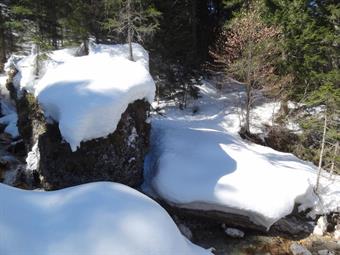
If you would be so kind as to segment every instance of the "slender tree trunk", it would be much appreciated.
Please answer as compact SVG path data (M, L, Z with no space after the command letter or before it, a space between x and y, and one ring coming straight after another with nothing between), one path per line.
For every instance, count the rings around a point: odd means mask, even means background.
M330 172L330 176L329 179L331 179L334 172L335 164L335 162L336 158L339 145L339 142L336 142L334 150L334 152L332 160Z
M129 52L129 59L132 61L134 61L133 55L132 40L132 29L131 12L131 0L127 0L127 7L128 23L128 36Z
M252 72L252 43L250 40L249 44L248 55L247 78L246 85L246 113L245 122L246 120L245 127L245 131L248 133L250 133L250 114L251 106L252 88L251 74Z
M40 47L37 43L36 46L36 52L35 67L35 74L36 78L38 78L40 74Z
M197 45L197 0L192 0L192 6L191 17L192 35L192 46L193 60L197 59L197 52L198 54Z
M6 61L6 48L5 34L5 30L3 26L4 22L2 15L2 10L0 5L0 72L4 71L3 70L3 66Z
M84 55L89 55L89 46L88 39L86 38L83 39L84 51Z
M320 154L319 158L318 171L316 184L315 188L315 192L318 192L320 181L321 174L322 168L323 157L324 151L325 142L327 126L327 113L325 113L324 120L323 134L322 139Z

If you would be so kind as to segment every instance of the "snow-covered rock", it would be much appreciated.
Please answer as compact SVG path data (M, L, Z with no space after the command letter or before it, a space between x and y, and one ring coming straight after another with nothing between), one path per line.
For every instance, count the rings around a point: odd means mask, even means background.
M326 216L320 216L318 220L316 225L313 231L314 236L315 235L322 236L327 232L327 228L328 224Z
M290 249L293 255L312 255L312 253L307 249L303 246L297 243L293 243L290 247Z
M0 184L0 200L1 206L0 229L1 234L0 243L0 254L33 255L49 255L58 254L87 255L134 254L138 255L161 254L183 254L187 255L210 254L210 252L193 244L182 235L166 211L156 203L144 195L123 185L112 183L94 183L52 192L24 191Z
M114 132L121 117L122 113L126 110L128 105L139 99L145 99L151 103L154 99L155 87L154 81L145 66L138 62L133 62L119 55L115 56L105 52L81 57L76 57L67 61L53 69L49 69L42 79L36 84L35 95L43 108L46 116L50 117L59 123L59 128L64 139L70 144L73 151L79 147L81 141L86 141L106 136Z
M13 57L7 65L15 68L9 77L7 86L11 92L11 98L15 100L18 113L18 126L28 154L27 169L38 172L42 185L45 189L57 189L94 181L113 181L136 187L143 182L143 163L145 154L148 149L150 124L145 121L148 117L149 103L153 101L155 90L155 84L148 70L148 54L140 45L134 44L135 61L128 61L128 45L97 45L92 42L89 56L75 57L75 49L67 49L55 51L48 54L48 58L40 63L39 77L35 74L36 62L33 54L22 59ZM32 147L39 141L37 148ZM35 163L30 159L37 159Z
M28 57L12 56L6 65L7 71L13 65L18 72L14 79L14 85L17 89L20 96L22 89L34 94L43 108L46 116L59 123L59 128L64 139L69 142L74 152L79 146L81 141L86 141L106 136L115 131L121 115L127 108L129 104L142 98L152 103L155 93L155 84L148 70L149 60L148 53L138 44L133 45L136 62L128 61L128 45L103 45L91 43L89 56L75 57L76 49L64 49L49 53L46 60L40 64L38 77L36 73L36 55L33 51Z
M241 139L235 130L237 107L228 101L238 101L237 95L232 94L222 95L210 86L202 86L200 102L200 112L194 115L189 111L180 111L171 107L165 108L165 117L155 116L152 121L152 148L146 173L154 177L151 185L158 195L177 207L199 210L246 216L255 224L269 228L280 219L292 213L295 205L300 203L300 209L313 208L312 212L316 214L325 214L339 209L340 199L338 195L340 190L340 183L327 180L322 172L321 187L319 194L320 199L314 194L313 187L316 181L317 168L311 163L303 161L291 154L276 151L270 148L250 143Z

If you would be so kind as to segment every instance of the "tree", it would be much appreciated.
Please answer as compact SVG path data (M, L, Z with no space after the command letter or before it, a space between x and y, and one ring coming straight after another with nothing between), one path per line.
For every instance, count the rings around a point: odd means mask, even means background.
M280 92L282 86L286 85L289 81L289 77L279 75L276 68L277 62L281 57L282 52L280 47L281 31L278 27L268 25L261 19L259 2L255 1L252 5L249 5L242 9L238 15L228 23L227 23L220 36L215 47L211 52L212 57L214 58L215 64L226 71L227 75L235 79L244 83L246 88L245 121L243 127L245 134L250 133L250 112L255 99L254 89L265 89L267 93L276 94Z
M4 13L3 9L5 8L5 5L0 4L0 73L3 69L3 65L6 61L6 47L7 49L5 38L5 26Z
M327 82L317 90L312 93L307 100L308 106L312 107L319 106L323 106L323 112L322 110L323 120L323 126L321 123L319 116L313 116L311 119L319 125L315 127L320 129L322 126L322 138L319 146L320 150L319 155L319 161L318 166L319 170L315 188L316 191L318 191L321 172L322 167L329 168L331 173L334 171L334 167L339 163L339 159L334 155L333 151L337 152L337 147L340 140L340 136L338 132L339 125L338 121L340 105L340 87L333 87L332 83L327 83Z
M284 59L281 67L283 72L291 74L294 79L292 88L291 86L290 97L296 99L300 99L311 93L324 84L324 80L333 77L332 83L336 83L336 78L334 70L339 70L340 61L339 57L340 51L339 43L340 33L339 27L340 15L340 4L333 0L266 0L266 7L264 11L268 20L273 24L281 27L283 38Z
M142 41L145 36L152 36L159 28L159 22L158 20L162 14L152 6L145 1L131 0L106 0L106 8L108 13L109 11L111 15L110 15L104 23L104 28L111 32L113 31L119 34L125 34L127 38L127 42L129 46L129 59L134 62L132 43L135 38L138 41ZM113 15L111 14L116 11Z

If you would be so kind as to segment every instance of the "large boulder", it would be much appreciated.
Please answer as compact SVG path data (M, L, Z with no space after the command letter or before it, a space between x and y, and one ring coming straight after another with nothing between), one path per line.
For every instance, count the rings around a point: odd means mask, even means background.
M85 183L96 181L112 181L122 183L134 187L139 186L143 180L143 169L144 157L148 149L150 125L147 121L150 104L144 100L137 100L129 104L125 112L123 113L115 131L106 137L99 138L82 142L76 151L72 151L69 143L65 142L60 132L59 127L57 122L47 121L42 109L34 95L24 90L18 94L13 83L13 78L17 72L13 70L9 76L6 86L11 93L11 97L15 102L18 114L18 126L19 132L23 139L26 147L27 155L27 181L32 180L32 174L34 180L40 180L40 186L48 190L53 190Z

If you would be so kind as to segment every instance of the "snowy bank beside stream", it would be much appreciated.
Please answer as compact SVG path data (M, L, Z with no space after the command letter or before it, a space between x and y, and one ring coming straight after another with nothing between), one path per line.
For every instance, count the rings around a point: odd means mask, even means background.
M169 107L165 109L165 118L158 116L153 119L153 147L150 156L148 174L154 177L151 184L153 189L163 198L170 203L183 208L224 212L247 216L253 222L267 228L280 219L292 213L295 203L300 204L301 209L313 208L311 214L322 214L340 210L340 184L338 176L332 182L322 177L322 187L320 191L320 201L313 191L313 186L316 181L317 168L313 164L301 160L291 154L279 152L267 147L258 145L242 140L235 131L237 126L237 106L231 106L233 98L238 98L231 93L221 97L214 88L203 85L199 112L194 115L188 111L182 111Z

